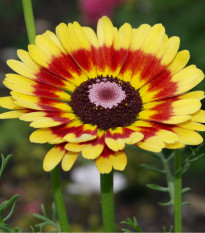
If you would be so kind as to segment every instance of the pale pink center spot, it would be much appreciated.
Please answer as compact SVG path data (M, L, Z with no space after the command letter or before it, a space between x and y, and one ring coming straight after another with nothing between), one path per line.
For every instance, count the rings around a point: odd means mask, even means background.
M110 108L110 110L113 106L117 106L121 101L125 99L126 95L124 90L116 83L107 81L108 82L103 82L92 84L90 87L89 93L89 97L90 101L96 105L96 106L100 106L99 105L105 108Z

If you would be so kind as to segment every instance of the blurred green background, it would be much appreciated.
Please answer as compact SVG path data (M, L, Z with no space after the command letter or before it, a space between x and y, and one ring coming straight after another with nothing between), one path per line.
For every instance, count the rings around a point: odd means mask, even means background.
M143 23L153 24L161 23L165 26L168 36L178 35L181 39L180 50L188 49L192 55L189 64L195 64L201 69L205 71L205 0L78 0L33 0L33 5L36 22L37 35L48 29L54 31L56 26L61 22L79 21L83 25L89 25L95 28L97 19L103 15L107 15L113 20L113 24L118 27L128 21L134 28ZM16 207L15 213L11 220L11 225L23 227L25 231L30 231L29 226L38 222L31 215L40 211L40 204L44 203L49 211L53 200L49 174L42 171L42 161L47 150L46 146L30 143L28 138L32 130L27 123L16 120L0 120L0 153L7 155L12 152L13 156L5 172L0 184L0 202L18 193L22 196ZM116 211L116 219L118 223L128 217L136 216L142 229L146 232L150 231L154 232L161 231L163 225L169 227L173 222L171 209L159 206L156 202L168 200L168 195L147 189L145 185L152 182L165 185L164 178L139 166L143 163L154 164L158 161L145 152L138 152L128 149L128 166L123 174L127 184L115 195ZM0 38L0 96L4 96L9 94L8 90L3 87L2 82L6 73L10 71L6 64L7 59L16 58L16 49L27 49L28 42L23 15L21 0L0 0L0 25L1 29ZM66 202L71 224L72 231L102 231L99 191L88 191L88 196L83 193L71 194L68 190L68 185L74 185L70 172L66 173L62 172L62 178ZM191 206L185 206L183 210L184 224L184 231L191 232L204 232L205 226L205 157L194 163L184 177L184 185L191 186L192 191L184 196L185 200L191 201ZM86 165L79 159L75 165L75 169ZM204 81L197 88L205 90ZM118 231L123 226L118 226ZM0 108L0 112L5 111Z

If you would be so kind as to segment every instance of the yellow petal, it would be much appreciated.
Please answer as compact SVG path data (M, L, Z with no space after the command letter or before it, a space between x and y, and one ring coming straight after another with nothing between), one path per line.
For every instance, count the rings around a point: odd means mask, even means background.
M20 120L31 122L32 121L38 120L40 118L45 116L47 114L44 112L39 111L35 112L32 112L25 114L20 117Z
M43 108L45 107L40 104L40 98L42 97L38 97L24 94L14 91L12 91L11 94L13 98L15 101L14 103L18 105L23 107L28 108L39 110L45 109ZM47 99L49 100L49 104L50 106L63 111L65 112L69 112L71 111L71 107L67 104L59 101L51 100L53 99ZM48 104L45 103L46 107Z
M56 28L56 33L58 38L63 46L64 49L68 52L70 51L70 47L68 37L69 39L68 29L67 25L64 23L59 24Z
M176 73L185 67L185 66L188 62L190 58L190 54L188 50L181 50L183 51L178 52L176 56L172 62L168 65L166 69L170 71L172 75Z
M105 138L105 142L108 147L114 151L118 151L124 149L125 145L125 142L121 139Z
M143 50L143 52L151 54L156 54L161 46L162 46L163 41L165 34L165 28L161 25L163 24L155 24L151 29L144 41L141 47L141 50Z
M65 147L68 151L77 152L81 152L83 147L86 145L78 143L74 143L68 142L70 143L67 143Z
M109 47L113 44L114 35L114 31L112 23L109 19L108 17L104 16L100 19L99 19L97 27L97 35L100 47L101 46L105 45Z
M31 80L20 75L14 74L7 74L5 80L3 82L6 87L12 90L20 92L25 94L29 94L33 92L35 89L31 86L36 84L35 83L35 82Z
M120 27L118 33L117 32L117 37L114 38L114 49L117 50L124 48L122 49L128 49L130 45L133 35L133 30L131 26L129 25L131 24L126 23Z
M201 70L196 68L192 68L188 66L179 72L172 76L171 80L174 82L176 82L178 87L177 92L174 94L180 94L185 92L193 88L194 87L204 79L204 75L202 71Z
M33 72L31 73L38 73L39 69L40 69L39 65L34 62L34 59L33 61L29 53L29 52L26 51L21 49L19 49L18 48L17 53L18 56L21 60L26 66L27 67Z
M77 143L79 142L83 142L95 139L97 137L94 135L87 134L85 133L81 135L82 136L76 137L77 136L73 133L71 133L67 134L64 138L66 141L71 142Z
M51 140L55 139L57 136L53 134L51 130L49 129L39 129L35 131L30 135L30 141L34 143L46 143L50 141Z
M92 28L88 27L83 27L83 29L87 37L90 42L90 44L96 48L100 47L99 46L98 40L95 32Z
M179 127L174 127L173 129L174 133L176 133L178 135L179 139L180 142L187 145L197 145L203 142L203 137L202 139L201 135L196 132L192 130L187 129Z
M179 100L172 103L173 109L173 115L181 115L192 114L198 111L201 107L201 102L199 100L195 99L182 99L184 100Z
M198 112L192 115L191 120L191 121L202 122L200 123L205 123L205 111L203 110L199 110Z
M127 144L134 144L141 140L142 140L143 136L144 138L143 134L134 131L127 128L122 127L118 127L114 129L110 129L106 134L105 141L106 144L111 150L116 151L123 150L125 146L125 142ZM116 135L118 136L115 136Z
M82 149L82 156L87 159L96 159L102 152L104 148L104 145L98 144L99 145L94 145L89 144L85 145Z
M183 128L190 129L190 130L205 131L205 125L195 122L194 122L190 120L191 121L187 121L178 125L179 126Z
M152 116L156 114L154 113L158 113L154 110L147 109L145 110L140 112L138 118L139 119L145 120L149 120L158 122L158 121L163 123L172 124L178 124L188 120L192 117L188 115L182 116L174 116L170 115L169 119L165 120L163 120L159 118L160 119L156 118L158 119L153 119Z
M20 110L18 111L11 111L3 113L0 114L0 119L9 119L18 118L22 115L26 113L26 111Z
M64 156L62 160L62 161L61 165L63 170L65 171L69 171L72 167L78 156L78 153L67 151Z
M44 36L48 38L52 41L57 45L57 48L58 46L61 50L62 51L65 53L66 52L64 48L57 37L56 34L48 30L46 32L42 34Z
M66 141L60 137L57 137L53 139L49 139L48 143L51 144L55 144L53 145L63 143Z
M22 109L22 108L14 104L14 101L11 96L7 96L9 97L1 97L0 100L0 107L3 107L4 108L13 110L18 109Z
M78 132L78 134L75 134L75 130L73 133L72 131L63 137L63 139L69 142L71 142L76 143L89 141L96 138L97 136L98 135L94 133L97 127L96 125L84 124L81 122L77 120L76 120L69 123L69 127L70 127L74 126ZM80 126L82 126L82 128L78 129L76 128ZM81 133L80 131L81 129ZM89 134L88 132L89 130Z
M141 46L144 40L150 31L151 30L151 26L147 24L142 24L141 26L136 29L133 29L133 38L130 46L130 50L135 51L139 49L140 49Z
M171 116L170 119L162 121L164 122L162 123L173 124L178 124L186 121L192 118L190 117L192 116Z
M69 32L68 30L69 36L70 46L72 49L72 51L76 51L80 49L90 50L91 48L91 44L90 46L89 40L88 40L84 30L83 29L79 24L80 23L74 22L73 24L69 23L68 26Z
M122 139L124 140L126 144L134 144L142 140L144 136L144 135L138 132L134 132L127 138Z
M162 60L159 62L163 65L167 65L168 64L174 59L179 48L180 41L179 37L173 36L174 37L169 38L162 46L159 50L156 56L158 58Z
M106 157L105 158L101 156L100 156L96 159L95 160L95 164L101 174L107 174L111 172L112 170L112 158L113 160L112 156Z
M9 67L17 73L23 76L30 78L34 80L38 79L37 78L33 73L34 73L33 69L28 67L27 65L19 61L15 60L8 60L7 63Z
M42 52L46 54L49 58L53 58L51 57L56 56L54 57L59 56L63 53L62 52L58 46L51 40L47 37L43 35L37 35L35 39L35 43L37 47L41 49Z
M30 124L31 127L36 128L45 128L57 126L62 124L61 122L57 121L54 120L54 119L47 117L44 117L40 118L34 121Z
M50 171L58 165L62 159L65 154L65 150L61 150L63 149L58 147L53 147L46 155L43 162L43 169L48 172Z
M38 47L36 45L30 44L28 47L29 53L32 59L38 64L43 67L47 68L49 63L50 63L51 59L52 58L50 58Z
M113 155L112 164L113 162L113 167L116 171L117 170L123 171L125 168L127 164L127 157L125 153L123 152L125 151L120 151L114 154L116 155Z
M195 99L200 100L204 99L205 95L204 96L204 91L191 91L193 92L189 92L182 95L178 96L179 99Z
M157 153L159 153L165 146L165 145L160 139L160 137L156 136L155 136L148 138L146 141L142 142L138 142L137 145L139 147L142 149Z
M176 143L170 143L172 144L165 143L165 148L170 149L179 149L185 147L185 144L178 142L174 142Z
M172 132L167 130L162 130L162 129L158 131L157 134L159 136L162 138L163 142L169 143L173 143L179 140L178 136L176 136L178 135Z

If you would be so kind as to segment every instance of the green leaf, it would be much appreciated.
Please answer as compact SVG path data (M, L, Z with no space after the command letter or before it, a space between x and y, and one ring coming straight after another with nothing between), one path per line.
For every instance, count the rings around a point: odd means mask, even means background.
M143 232L141 228L140 228L137 222L136 217L135 218L134 216L132 221L130 218L127 218L127 221L121 221L121 224L125 224L129 226L130 227L134 228L135 231L134 232L144 233ZM127 229L123 229L125 228L121 229L122 231L127 232L133 232Z
M195 152L194 156L195 155L194 157L193 154L187 157L185 161L183 163L181 167L177 172L176 170L176 174L180 173L184 173L183 174L188 170L192 163L198 160L204 156L205 154L205 153L203 153L198 155L197 156Z
M47 217L45 207L42 203L41 205L41 210L44 216Z
M124 228L121 229L121 230L126 233L129 232L133 232L131 230Z
M1 223L0 228L0 230L3 230L5 232L13 232L13 229L8 225L6 224L2 225Z
M182 202L182 205L190 205L190 202L186 201L188 202Z
M36 233L35 229L33 228L35 227L30 226L32 233Z
M201 158L205 155L205 153L203 153L199 155L194 157L194 158L189 160L190 162L194 162Z
M145 186L151 189L164 192L168 192L169 191L167 187L163 187L158 185L152 184L148 184Z
M46 215L46 211L44 206L42 203L41 208L43 215L38 214L34 214L33 216L43 221L43 222L36 224L35 227L39 227L40 229L40 231L42 231L44 226L48 225L52 226L57 230L52 232L59 232L60 230L59 226L56 222L56 210L54 202L52 205L52 219L51 219Z
M168 232L166 231L166 227L164 226L163 228L163 232L168 233L171 233L173 230L173 226L171 226L169 231Z
M52 203L52 218L53 222L56 222L56 212L57 214L55 203Z
M0 172L0 179L2 175L6 165L8 161L12 156L13 155L9 155L5 158L2 153L1 156L1 160L2 160Z
M165 171L163 170L158 169L151 166L147 164L141 164L141 167L145 168L154 172L161 174L165 174Z
M16 204L17 201L20 196L20 195L15 194L17 195L13 196L14 197L16 197L12 200L13 202L13 204L10 211L6 217L4 218L3 219L4 222L8 220L12 215L15 208Z
M43 226L48 225L47 222L43 222L43 223L36 224L35 227L39 227L40 228L45 227Z
M183 174L187 171L191 164L189 160L187 160L189 159L185 160L183 164L181 166L175 173L176 175L182 173Z
M16 228L18 227L13 228L11 227L7 224L0 224L0 230L3 230L5 232L22 232L22 229Z
M39 214L33 214L33 216L37 218L46 222L47 222L47 217L43 216Z
M169 162L174 158L174 153L175 152L171 153L171 155L166 159L168 163Z
M195 154L196 156L197 148L196 149L190 146L189 147L189 148L194 156Z
M159 205L164 206L168 206L173 204L171 200L170 201L165 203L159 202L158 203Z
M21 196L17 194L15 195L11 198L8 200L3 202L0 206L0 213L1 215L3 211L7 209L10 205L15 205L15 204L17 200L17 199ZM12 208L13 210L13 207Z
M191 190L191 188L190 187L186 187L182 189L182 193L184 193Z

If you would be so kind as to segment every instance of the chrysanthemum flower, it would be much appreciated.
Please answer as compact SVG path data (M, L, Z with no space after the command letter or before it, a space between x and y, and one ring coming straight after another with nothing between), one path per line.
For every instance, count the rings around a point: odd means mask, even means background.
M45 171L50 171L62 160L62 169L66 171L70 169L81 152L83 157L87 159L93 159L100 173L109 173L112 169L123 170L128 162L124 150L126 144L133 144L143 149L154 152L159 152L164 148L181 148L187 145L199 145L204 139L195 131L205 131L205 126L199 123L205 123L205 111L200 110L201 106L200 100L204 97L204 91L195 91L186 93L204 79L204 73L194 65L185 67L189 59L189 52L185 50L178 52L180 42L178 37L168 38L162 25L158 24L151 26L144 24L134 30L127 22L117 30L107 17L103 17L98 21L97 34L90 27L81 27L77 22L66 24L62 23L56 27L56 34L49 31L37 36L34 44L28 45L28 51L18 50L18 56L22 61L9 60L8 65L18 74L7 74L3 84L11 90L11 96L0 98L0 106L13 110L0 115L1 118L17 118L21 120L31 122L31 126L38 129L31 134L30 141L37 143L48 143L56 145L46 154L43 165Z

